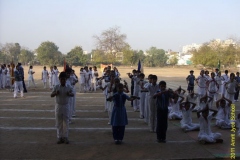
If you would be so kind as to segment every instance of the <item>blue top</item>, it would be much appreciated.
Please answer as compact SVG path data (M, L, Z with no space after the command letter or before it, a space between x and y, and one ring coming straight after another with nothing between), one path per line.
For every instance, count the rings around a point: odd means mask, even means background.
M240 77L235 77L235 79L239 84L240 82Z
M15 81L22 81L22 77L23 79L21 72L17 70L16 71L15 69L14 74Z
M166 93L161 94L161 96L157 96L157 99L156 103L157 109L164 110L168 110L169 103L169 99L174 96L170 93L168 92L164 92ZM158 90L157 93L161 92L162 91Z
M111 125L114 126L124 126L128 124L127 114L126 112L125 103L127 99L131 99L126 94L122 93L116 92L113 96L114 107L113 108L111 120Z
M186 79L188 80L190 85L194 85L195 77L194 75L189 75Z

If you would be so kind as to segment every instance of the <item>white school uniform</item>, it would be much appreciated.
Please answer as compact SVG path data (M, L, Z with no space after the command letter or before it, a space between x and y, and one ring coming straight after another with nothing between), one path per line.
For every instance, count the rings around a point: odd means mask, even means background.
M75 116L76 112L75 110L76 106L76 92L75 85L77 82L78 81L76 76L73 74L71 74L70 79L71 85L73 90L72 94L73 92L74 96L70 98L72 98L72 116Z
M55 116L56 120L57 134L57 138L61 138L65 137L68 138L69 126L69 101L70 97L68 95L67 97L67 92L72 92L72 88L68 86L67 85L63 87L59 84L55 86L54 87L53 92L55 92L59 91L60 93L55 98Z
M216 99L217 95L218 88L217 85L217 81L216 80L211 78L208 82L208 89L207 87L208 96L213 98L213 100L209 102L208 105L209 103L209 108L212 108L212 104L214 99L215 99Z
M34 80L33 74L33 70L31 69L29 69L28 74L28 87L30 87L30 83L31 83L35 86L33 87L36 87Z
M73 108L73 97L69 97L68 103L69 107L68 106L69 110L68 114L69 122L70 124L72 122ZM72 94L73 92L73 90L72 85L69 77L66 81L66 84L65 85L70 88L71 88Z
M85 73L87 72L81 71L80 70L79 83L79 92L81 92L85 91Z
M208 81L207 77L203 75L204 76L199 75L201 76L198 76L197 81L198 79L198 93L200 98L204 96L203 95L207 94L206 93L206 82Z
M42 79L44 87L45 89L47 87L48 73L48 71L47 70L43 70L42 73Z
M110 102L106 100L108 98L109 94L108 94L108 90L110 89L108 87L110 87L110 82L106 82L106 83L104 83L105 85L102 87L106 89L103 91L103 94L104 94L104 103L105 105L104 105L104 111L108 111L108 103ZM106 88L105 87L106 87Z
M49 88L52 89L53 87L53 76L54 72L50 70L48 73L49 79L48 78L49 82Z
M185 130L183 131L191 131L196 130L200 128L200 125L196 123L192 123L192 109L193 111L192 106L192 105L191 103L189 110L187 110L184 108L182 108L182 120L180 121L181 125L181 128Z
M148 82L142 80L142 81L139 82L139 93L140 99L139 103L140 101L139 107L140 105L140 118L142 118L143 120L145 113L145 102L146 92L141 92L142 88L140 87L143 86Z
M139 97L139 87L138 83L140 80L137 76L133 76L132 78L134 82L134 89L133 96L135 96ZM133 102L133 107L134 111L138 111L140 107L140 105L139 107L140 103L139 99L135 99Z
M144 110L144 121L148 124L149 124L149 120L150 122L149 117L149 111L150 113L149 109L150 111L149 102L149 92L145 92L145 100L144 104L145 102L144 107L145 107ZM151 83L147 82L144 86L145 89L148 88L149 85L151 85Z
M211 128L211 120L213 116L211 115L214 114L210 112L207 118L207 122L205 119L202 115L201 113L199 119L200 126L200 130L198 135L198 139L199 141L203 141L213 143L217 141L215 140L221 138L221 133L212 133Z
M231 122L229 118L230 109L228 105L227 104L224 108L220 106L219 106L217 115L216 116L216 126L221 127L223 129L230 129L231 127Z
M10 72L10 68L5 69L7 70L6 79L6 86L9 87L11 86L11 82L10 82L11 80L10 76L11 78Z
M222 80L223 85L222 90L223 95L225 95L225 91L226 91L225 85L229 80L229 76L226 74L225 74L221 77L223 77L223 82Z
M99 77L95 75L98 74L98 71L94 71L93 69L92 74L92 87L93 91L96 91L97 86L97 82L96 78L97 78Z
M5 68L3 69L2 70L2 88L5 89L6 85L6 81L7 69Z
M236 88L238 85L238 84L235 80L231 82L230 80L226 83L225 88L225 97L230 100L231 100L233 104L235 101L234 100L234 96L236 92Z
M224 84L224 80L223 76L216 76L215 79L218 85L219 85L219 89L218 89L217 93L220 94L221 97L223 94L223 89L224 85L222 84ZM215 100L219 99L218 96L217 96Z
M59 72L57 68L56 71L54 68L52 73L53 79L52 83L54 87L55 86L59 84L60 84L58 76Z
M180 102L179 99L176 103L172 102L171 105L172 108L168 116L169 119L182 119L182 112L180 112L180 107L179 109L180 105L179 107Z
M108 124L110 124L112 115L113 105L114 107L114 102L112 101L107 101L107 108L108 112L109 120ZM106 88L108 92L107 94L107 98L108 98L113 95L113 92L111 92L109 93L111 85L110 81L108 84L107 82L107 88ZM113 83L112 88L112 89L116 87L115 86Z
M159 91L159 85L156 84L155 86L152 84L150 84L147 88L147 89L149 92L149 108L150 108L149 112L149 116L150 122L149 120L150 124L149 122L150 130L151 132L156 131L157 121L157 112L156 99L153 98L154 94L157 93L158 89Z

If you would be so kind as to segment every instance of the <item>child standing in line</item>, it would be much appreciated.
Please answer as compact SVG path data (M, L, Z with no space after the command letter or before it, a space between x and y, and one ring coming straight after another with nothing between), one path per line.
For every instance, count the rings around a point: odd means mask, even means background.
M192 122L192 112L194 108L196 105L196 104L189 101L187 97L186 102L182 102L180 105L180 109L182 110L182 120L180 121L181 125L181 127L183 130L185 132L197 130L199 130L199 124L193 123Z
M59 72L56 65L55 67L54 65L53 69L53 73L52 71L53 75L52 73L53 79L53 84L52 82L53 86L55 86L59 84L59 80L58 77Z
M154 94L159 90L159 85L157 85L157 77L156 75L152 75L151 77L152 79L152 81L151 85L150 85L145 89L141 91L144 92L149 92L149 102L148 100L149 106L149 121L150 119L149 123L150 131L151 133L156 132L157 122L157 113L156 98L154 98Z
M144 89L144 85L148 82L144 81L144 79L145 75L142 73L140 73L139 78L140 79L138 87L141 89L139 89L140 101L140 106L139 104L140 108L140 119L143 119L146 111L145 110L145 100L146 92L141 92L142 89Z
M144 118L145 122L149 125L149 120L150 122L149 117L149 111L150 113L149 109L150 111L149 104L149 92L145 92L146 96L145 94L145 100L144 104L145 102L144 107L145 105L144 112L145 110L144 114ZM152 75L151 73L148 77L148 82L144 85L143 90L147 88L148 88L149 84L150 86L152 82Z
M96 92L97 84L98 73L97 68L96 66L93 67L92 76L92 90Z
M199 120L200 126L200 130L198 136L198 141L203 144L210 143L222 143L223 141L224 140L220 139L221 137L221 133L212 133L211 128L211 120L217 113L217 111L215 110L209 109L207 104L207 106L204 109L197 112L197 116ZM208 112L211 111L213 112Z
M223 76L223 89L222 90L224 96L226 91L226 90L225 86L228 81L229 81L228 70L225 70L225 74L223 74L222 78Z
M199 106L200 104L200 100L206 93L206 82L209 80L205 77L204 72L204 70L201 70L200 74L196 80L196 82L198 85L198 90L199 100L197 106L197 108L201 107Z
M42 79L44 87L45 89L47 86L47 82L48 76L49 78L48 71L46 70L46 66L44 66L42 73Z
M136 71L136 76L135 74L132 78L134 82L134 91L133 95L139 97L139 85L138 85L140 80L139 77L140 71ZM140 101L137 99L133 101L133 107L135 112L138 112L140 107Z
M117 92L112 96L111 96L106 100L111 101L113 100L114 104L114 105L111 117L111 121L113 137L115 144L121 144L124 137L125 127L128 123L128 120L125 105L126 100L132 101L133 100L139 98L134 96L130 97L123 93L123 88L124 88L122 83L119 83L117 86Z
M48 73L49 85L50 90L53 89L53 77L54 71L53 73L53 68L51 65L50 70Z
M188 84L188 88L187 89L189 93L192 93L194 91L194 87L195 77L193 74L194 72L192 69L190 72L190 76L189 74L188 77L187 76L186 80Z
M72 69L70 68L66 68L65 72L66 74L66 83L65 85L71 88L71 94L72 92L73 96L69 97L69 102L68 100L69 106L69 117L68 115L69 119L69 124L72 123L73 108L74 101L73 103L74 98L74 94L73 87L70 75L71 75Z
M159 89L158 93L156 93L153 97L153 98L157 98L157 103L156 101L157 109L157 128L156 133L157 131L157 142L160 143L166 143L166 134L168 126L168 110L169 102L170 98L172 98L178 94L175 93L170 89L167 90L166 87L166 82L164 81L160 81L159 84Z
M36 86L34 82L33 74L35 73L33 70L33 66L30 66L28 73L28 89L30 86L31 81L36 89Z
M85 71L84 73L83 68L81 68L80 71L80 75L79 79L80 77L79 82L79 91L80 93L85 91L84 88L85 90L85 85L84 87L85 83Z
M208 96L214 98L212 99L216 99L217 95L217 92L219 88L219 86L216 80L215 79L215 73L213 72L211 72L211 80L210 78L207 82L207 90ZM213 100L209 102L209 108L213 108L212 107Z
M59 76L60 84L54 86L53 92L51 93L51 97L56 97L55 109L55 113L57 132L57 137L58 139L57 144L59 144L63 143L68 144L69 142L68 138L69 126L69 98L73 96L74 96L72 92L72 88L66 85L66 80L67 76L65 72L61 72Z
M20 68L19 68L20 66L18 65L17 64L16 69L14 72L14 79L15 77L14 81L15 79L14 86L14 98L17 98L18 89L19 91L20 89L21 97L24 97L23 92L23 82L22 84L23 77L21 73L20 71L19 73Z
M234 100L234 96L236 92L239 88L238 84L235 80L235 74L233 73L230 74L230 78L229 80L225 85L225 97L233 102L235 102Z
M220 127L222 129L231 129L231 122L229 118L230 114L230 107L232 103L231 100L228 99L223 96L223 97L216 102L216 106L218 110L218 112L216 118L216 126Z
M220 98L218 98L219 96L219 94L221 98L223 94L223 90L224 84L223 86L224 80L223 76L221 76L221 72L219 71L217 75L216 77L215 75L215 79L219 87L217 93L217 95L214 100L216 101Z
M6 87L11 87L11 80L10 82L11 78L11 70L10 65L7 65L6 71L7 69L6 80Z

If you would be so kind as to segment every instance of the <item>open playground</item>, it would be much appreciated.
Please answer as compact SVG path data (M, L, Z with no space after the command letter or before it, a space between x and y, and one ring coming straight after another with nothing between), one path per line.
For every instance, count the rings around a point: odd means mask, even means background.
M156 133L150 133L147 125L143 120L139 118L139 112L134 112L128 101L126 105L127 112L129 123L126 127L124 139L122 145L115 145L112 136L111 127L108 123L108 117L107 112L104 112L104 104L105 98L101 90L95 92L79 93L79 83L76 84L76 116L70 125L69 136L70 144L57 144L54 109L55 99L50 97L51 92L50 88L44 89L41 79L41 72L44 66L34 66L33 70L37 73L33 74L37 88L29 88L27 93L24 94L25 98L13 98L13 92L9 90L0 90L0 159L67 159L71 160L76 159L93 159L110 160L117 159L121 160L170 159L231 159L231 153L236 155L235 159L240 159L240 136L233 139L231 130L222 130L215 126L215 120L212 120L212 131L222 133L223 143L219 144L212 144L204 145L197 142L198 131L186 132L181 131L179 120L168 120L167 143L156 143ZM192 68L183 67L167 68L146 68L145 66L144 71L145 75L154 74L158 75L158 82L165 79L168 88L176 89L180 86L185 89L187 88L186 78ZM126 80L130 87L130 81L126 73L130 72L134 68L128 67L118 67L122 80ZM240 102L235 102L235 116L240 112ZM27 86L27 75L28 67L24 65L25 77L25 82ZM79 76L79 71L80 67L73 67L77 76ZM196 113L193 113L193 122L198 123ZM199 75L200 69L193 69L196 77ZM60 66L59 71L64 70ZM235 142L235 146L230 145ZM197 88L195 85L195 92ZM214 110L216 108L214 103Z

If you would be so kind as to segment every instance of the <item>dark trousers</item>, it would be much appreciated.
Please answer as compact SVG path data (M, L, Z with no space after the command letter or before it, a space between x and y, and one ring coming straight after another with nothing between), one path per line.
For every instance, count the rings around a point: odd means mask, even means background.
M123 140L124 136L125 128L125 126L112 126L112 131L114 140Z
M238 100L239 94L239 89L235 94L234 96L234 100Z
M168 124L168 110L157 109L157 129L156 127L157 139L160 140L166 140L166 135Z
M23 81L23 91L26 92L27 92L27 90L25 84L24 77L22 83Z
M131 87L131 96L133 96L134 88L133 84ZM131 101L131 105L133 108L133 101Z

